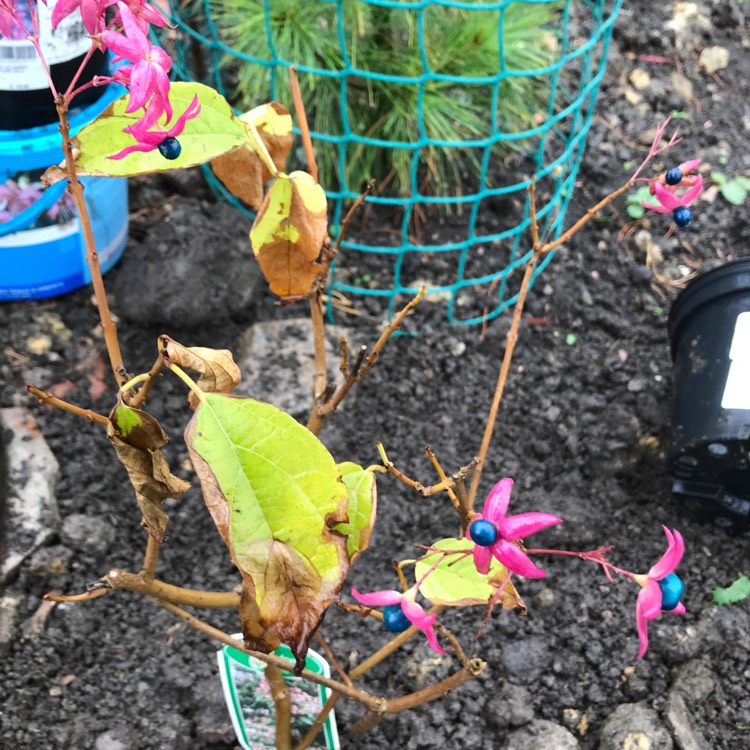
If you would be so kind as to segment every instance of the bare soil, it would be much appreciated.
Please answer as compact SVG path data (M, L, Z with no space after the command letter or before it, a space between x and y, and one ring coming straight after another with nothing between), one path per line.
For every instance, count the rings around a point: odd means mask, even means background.
M584 750L600 747L604 722L620 704L645 703L663 717L669 692L686 669L702 675L703 691L686 698L693 729L715 750L747 746L750 723L750 601L721 609L712 602L711 587L728 584L748 566L748 540L682 515L669 493L665 456L669 441L672 366L667 335L667 313L678 289L658 281L644 254L645 241L617 240L628 215L620 201L558 253L533 290L483 482L483 493L502 475L516 478L512 509L550 511L566 521L538 538L546 545L572 550L614 545L613 560L628 570L646 571L664 551L662 524L682 531L688 548L679 572L686 584L686 615L652 622L650 652L636 664L635 587L625 580L611 584L594 566L564 558L544 559L547 578L522 584L529 615L497 611L477 641L472 640L483 614L480 610L449 612L443 618L469 650L489 663L483 675L446 699L385 720L368 735L343 741L346 748L512 748L515 728L540 718L568 727ZM213 644L149 601L120 592L87 604L57 606L37 638L19 636L0 663L0 744L9 748L233 748L226 731ZM627 2L617 26L571 218L623 182L625 162L642 159L655 123L677 109L683 142L663 166L698 157L730 176L750 169L746 3L708 0L698 6L710 25L695 24L678 38L667 27L673 3ZM32 404L22 389L29 380L44 388L70 379L74 387L66 399L106 413L115 392L95 393L98 375L92 361L101 351L89 289L56 299L0 306L3 347L14 356L2 362L1 404L29 403L62 467L57 496L63 518L82 512L113 529L113 542L102 552L53 545L49 554L69 560L64 574L49 576L27 563L7 591L22 594L21 623L33 615L46 591L79 592L114 566L138 570L145 542L137 507L99 427ZM381 440L402 470L429 483L434 475L423 449L429 444L450 471L467 463L477 451L510 316L495 321L481 338L479 328L449 328L440 305L426 302L409 321L418 336L394 337L353 401L330 421L321 436L337 460L376 463L375 440ZM370 549L352 571L349 582L364 591L394 586L391 560L414 555L412 544L451 534L456 524L444 499L421 500L388 476L380 481L379 517ZM732 206L718 195L697 205L691 227L667 238L668 217L651 216L639 224L663 254L658 273L677 280L691 263L705 269L729 259L750 256L747 205ZM195 488L169 509L171 524L158 571L159 578L194 588L227 589L239 580ZM416 638L362 683L370 691L394 696L423 687L452 669ZM181 343L236 349L238 336L254 320L277 316L271 297L261 292L252 306L217 324L166 331ZM353 664L386 640L374 623L354 623L332 610L324 625L325 635L343 665ZM191 475L179 437L187 417L182 386L165 378L151 407L170 435L169 462L185 478ZM125 322L120 326L129 369L145 371L155 358L158 327ZM73 335L39 356L26 351L46 312L57 313ZM701 50L716 44L729 50L729 66L710 75L697 64ZM343 319L351 346L370 342L371 321ZM194 192L196 184L156 182L150 197ZM339 723L345 728L363 713L355 704L338 704ZM240 629L232 613L212 613L208 620L230 632ZM526 695L528 715L512 718L510 695ZM686 100L674 86L677 72L693 86ZM635 89L636 68L649 73L649 85ZM143 186L134 184L134 208L146 200ZM106 279L116 284L124 263ZM650 62L641 55L666 57L668 62ZM205 242L214 242L207 220Z

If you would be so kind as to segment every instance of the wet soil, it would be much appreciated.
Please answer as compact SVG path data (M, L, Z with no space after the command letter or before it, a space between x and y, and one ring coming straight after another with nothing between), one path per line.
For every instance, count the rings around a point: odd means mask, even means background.
M488 662L482 676L441 701L386 719L368 735L343 741L346 748L521 747L514 730L540 718L568 728L583 749L599 748L606 719L622 704L645 703L665 722L669 692L687 671L701 675L701 685L686 697L692 728L710 749L744 747L749 741L750 601L719 609L712 601L712 589L748 571L748 538L693 521L681 512L669 493L665 458L669 443L672 365L667 334L667 312L678 289L658 278L645 256L658 250L657 274L679 282L689 271L750 255L747 205L732 206L719 194L698 203L691 228L667 238L668 219L653 215L640 223L638 240L617 239L628 218L621 200L558 252L532 292L481 491L503 476L515 477L512 511L542 510L564 517L565 523L538 536L540 545L571 550L613 546L612 560L627 570L646 571L665 550L661 524L682 530L688 548L679 572L686 584L684 617L664 615L650 626L651 644L646 658L636 663L635 586L626 580L611 583L593 566L564 557L543 560L548 577L520 586L530 613L496 612L476 642L473 638L484 613L479 609L446 612L443 619L471 652ZM154 604L127 592L52 610L37 637L24 628L47 591L78 592L112 568L139 569L145 542L136 505L100 427L39 406L24 395L23 384L73 383L66 400L107 412L114 390L99 391L97 320L87 289L57 299L0 306L4 352L1 404L29 404L62 467L57 496L63 518L82 513L102 521L105 544L55 542L46 554L68 560L64 573L50 576L42 565L25 564L7 592L22 595L18 635L0 664L0 744L9 748L229 748L235 745L227 731L212 643ZM748 74L746 4L718 0L699 5L702 16L678 34L664 25L672 18L672 3L628 2L618 23L571 218L623 182L623 163L642 159L655 123L676 109L683 141L664 166L698 156L729 176L748 173L750 113L744 96ZM375 463L377 439L406 473L431 483L433 474L423 448L430 445L448 470L466 464L477 451L510 320L507 315L481 329L447 327L440 303L424 302L408 323L419 335L393 338L354 398L329 422L321 436L337 460ZM347 580L362 591L393 587L392 559L414 556L413 544L452 534L456 524L445 498L423 501L388 476L380 481L379 515L371 547ZM158 576L194 588L227 589L239 580L195 487L179 504L168 503L170 538L162 550ZM378 694L400 695L423 687L455 669L456 661L436 658L417 637L363 681L363 687ZM182 343L233 349L247 325L282 314L262 291L253 304L217 324L167 331ZM372 622L354 623L332 610L323 631L342 664L349 666L386 641ZM192 477L179 436L188 417L181 385L165 379L150 407L172 438L167 455L177 474ZM131 370L145 370L153 363L160 327L122 322L124 357ZM45 354L28 352L28 340L44 330L47 313L58 314L72 337L55 338ZM710 76L698 63L701 50L717 44L729 52L729 66ZM373 321L343 318L351 347L372 342ZM233 613L217 612L206 619L231 633L240 629ZM192 193L195 185L160 182L152 194ZM343 729L363 713L350 702L336 709ZM520 694L526 704L520 720L510 707ZM107 281L116 284L126 265L112 271Z

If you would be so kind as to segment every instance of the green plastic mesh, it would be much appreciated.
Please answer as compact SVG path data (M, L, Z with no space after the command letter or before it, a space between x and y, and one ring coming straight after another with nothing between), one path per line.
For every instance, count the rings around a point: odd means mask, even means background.
M168 32L177 76L209 83L244 110L273 99L291 107L287 70L296 65L310 117L313 142L322 165L321 180L332 208L330 232L335 237L349 205L361 192L363 184L351 184L350 164L367 156L370 164L401 164L399 175L369 198L365 216L353 221L331 273L329 301L367 297L370 307L386 307L389 315L424 284L436 300L444 301L450 324L473 324L492 319L516 301L521 273L512 273L528 261L531 251L528 186L535 179L540 226L549 239L560 236L590 125L620 0L517 0L462 2L455 0L307 0L305 8L318 14L311 45L320 45L321 54L312 56L291 37L282 13L292 13L300 0L232 0L233 9L244 1L255 26L257 43L240 50L231 45L243 31L238 23L227 25L226 3L198 0L171 6L175 30ZM481 14L481 30L492 30L494 54L466 66L474 75L455 75L455 50L441 50L433 31L442 23L468 23L469 14ZM412 129L407 138L392 140L368 125L361 92L415 105L413 111L401 113ZM369 25L379 14L398 27L400 36L380 65L362 66L359 44L372 43L373 28L352 29L366 17ZM514 61L523 60L523 36L509 38L505 27L512 22L515 28L544 9L544 28L532 37L531 60L544 44L543 66L522 70ZM441 138L433 119L436 93L441 105L469 109L469 127L449 129L453 137ZM207 178L218 197L239 204L207 170ZM237 102L241 82L257 89L253 103ZM297 60L281 56L280 42L301 50ZM550 253L535 271L535 279L551 259ZM333 176L324 183L323 172L327 163ZM311 91L329 97L311 101Z

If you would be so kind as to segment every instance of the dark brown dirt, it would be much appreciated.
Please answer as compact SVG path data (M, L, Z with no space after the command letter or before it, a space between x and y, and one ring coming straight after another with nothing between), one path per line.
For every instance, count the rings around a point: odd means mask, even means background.
M488 665L482 677L442 701L387 719L366 737L343 741L346 748L510 747L509 688L525 686L532 717L568 726L585 750L599 747L603 723L618 705L643 702L661 714L680 670L703 670L706 695L688 702L693 728L716 750L744 747L749 741L750 600L726 609L713 604L711 590L748 571L748 540L682 516L668 492L665 458L669 437L672 367L667 336L667 312L677 290L658 283L640 245L617 239L627 215L620 201L558 253L533 291L483 482L483 492L500 476L515 477L513 511L542 510L564 517L566 523L540 536L544 544L570 550L614 545L613 560L626 569L647 570L665 549L661 524L682 530L688 548L679 572L686 583L685 617L662 617L650 626L651 646L646 658L636 664L635 585L624 580L611 584L594 567L559 557L543 561L549 577L522 584L530 615L497 612L476 643L472 642L482 611L447 612L443 620ZM18 638L0 664L0 744L9 748L101 748L105 732L119 731L126 749L232 747L226 735L210 733L221 721L213 642L181 625L157 605L123 593L83 605L57 606L37 640ZM711 28L691 30L679 46L666 25L672 4L627 3L619 22L571 218L624 181L623 162L641 160L654 124L675 109L685 114L678 122L683 138L667 164L698 156L727 175L745 174L750 166L746 88L748 70L746 4L721 0L701 4ZM448 328L441 307L427 302L409 322L421 335L393 339L352 402L331 420L321 436L337 460L376 462L375 440L383 440L392 459L410 475L432 481L423 446L431 445L445 467L458 468L476 453L501 356L508 315L491 324L483 340L477 328ZM102 431L65 414L33 407L63 470L57 493L63 517L82 512L103 520L116 534L105 556L75 550L67 573L44 579L25 566L8 590L23 595L22 620L32 616L46 591L78 592L114 566L138 570L145 541L137 509ZM70 343L55 342L51 354L3 363L2 404L17 404L29 377L44 388L69 378L76 386L67 399L106 412L114 391L92 402L86 360L102 347L90 334L97 322L88 289L52 301L2 305L3 347L21 353L41 311L55 311L74 335ZM451 534L456 525L443 499L424 502L388 477L381 480L379 517L371 549L352 571L349 583L365 590L394 586L391 560L414 555L412 544ZM731 206L720 196L697 204L691 228L666 239L667 218L652 216L642 223L664 254L659 273L676 279L689 261L705 267L750 254L747 205ZM221 589L236 584L237 576L195 488L170 509L172 534L162 553L159 577L181 585ZM416 638L362 684L375 693L400 695L448 672ZM386 640L383 631L332 611L323 631L343 664L353 663ZM253 309L215 326L168 332L186 344L234 348L248 321L276 316L270 296L262 295ZM182 386L165 379L151 408L173 437L168 458L187 477L179 436L187 417ZM157 328L125 323L121 326L126 360L132 370L146 370L154 359ZM730 54L730 66L711 77L697 66L701 48L722 45ZM669 80L677 64L647 62L640 55L673 58L693 87L694 99L683 101ZM346 322L351 346L371 341L367 321ZM232 613L215 613L207 619L232 633L239 627ZM650 86L637 92L629 83L636 67L650 74ZM344 728L362 714L356 704L336 709Z

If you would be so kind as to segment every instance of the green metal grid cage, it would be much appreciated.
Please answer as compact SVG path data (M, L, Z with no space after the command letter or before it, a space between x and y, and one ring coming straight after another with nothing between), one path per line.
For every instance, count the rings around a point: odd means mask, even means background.
M233 0L245 3L263 32L251 54L231 46L236 31L222 23L222 2L198 0L188 4L171 4L174 69L177 76L210 84L234 102L239 78L248 74L259 86L253 106L273 99L291 106L286 71L296 65L302 86L334 85L331 106L335 108L335 125L318 129L314 110L310 119L316 154L328 156L336 175L333 186L322 181L332 208L330 232L335 236L349 204L361 193L362 184L349 185L347 164L365 149L376 149L384 163L408 153L407 175L398 189L380 191L368 200L367 220L350 229L332 271L329 299L367 297L389 312L424 284L437 299L444 299L450 324L475 324L496 317L517 299L518 270L530 257L528 188L533 177L536 182L538 217L548 238L561 235L606 62L606 54L622 0L511 0L466 2L457 0L307 0L305 9L315 8L325 43L333 44L335 63L321 67L281 56L277 43L283 28L278 13L293 12L296 0ZM496 37L495 56L478 75L456 76L430 67L436 41L430 37L438 12L465 23L468 14L481 13L483 28L488 24ZM390 14L408 29L410 70L359 68L351 26L357 10ZM408 139L394 140L373 136L351 104L354 87L389 97L389 85L414 94L414 131ZM426 120L425 100L436 85L459 105L484 100L483 131L448 140L436 137ZM543 66L523 70L506 64L512 57L504 30L507 20L540 10L532 6L549 6L543 38L551 52ZM529 104L525 123L509 127L502 115L511 85L521 85L531 80L538 103L541 91L544 108ZM438 193L425 177L425 166L431 158L457 153L455 190ZM207 176L216 195L238 204L208 170ZM535 279L552 257L548 255L535 271Z

